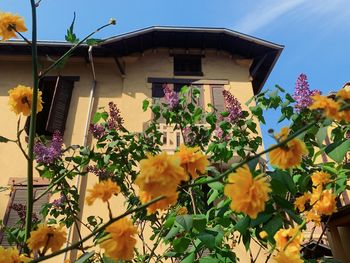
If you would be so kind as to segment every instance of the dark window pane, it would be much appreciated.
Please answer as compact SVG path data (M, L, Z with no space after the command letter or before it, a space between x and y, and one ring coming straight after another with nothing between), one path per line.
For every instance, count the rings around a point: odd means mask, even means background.
M202 71L201 60L201 56L187 55L177 55L179 56L174 56L174 75L179 75L190 76L188 75L197 76L201 76L203 75Z

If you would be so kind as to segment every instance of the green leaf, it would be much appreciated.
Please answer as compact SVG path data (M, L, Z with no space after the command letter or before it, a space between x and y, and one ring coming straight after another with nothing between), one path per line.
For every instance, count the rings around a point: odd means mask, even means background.
M69 28L67 29L67 33L65 37L66 41L70 42L71 43L75 43L79 42L79 40L74 33L74 26L76 17L76 13L74 11L74 14L72 22Z
M172 225L173 227L173 225L175 221L175 217L174 215L170 215L165 222L164 225L165 228L170 228Z
M86 40L86 44L90 46L96 45L102 42L103 40L101 39L91 38Z
M248 231L250 223L250 218L247 216L245 216L245 217L238 221L235 226L235 229L239 231L242 235Z
M213 183L209 183L208 186L213 189L219 191L223 191L221 190L225 187L224 186L221 182L211 182Z
M10 141L11 141L11 140L2 136L0 136L0 143L6 143Z
M183 237L185 238L180 238L173 241L173 247L176 252L181 253L185 252L187 249L191 241L189 238L187 238Z
M193 220L191 215L181 215L176 217L176 222L181 226L187 231L190 231L193 225Z
M99 121L101 118L101 113L100 112L96 112L94 115L92 122L95 124L98 122L99 122Z
M199 232L205 231L204 230L205 228L207 223L206 216L204 215L194 215L193 218L193 228Z
M180 232L180 228L174 225L167 234L164 239L164 240L168 240L172 238Z
M207 232L202 232L197 235L199 236L197 236L199 240L201 240L204 245L209 248L213 249L215 246L215 236L213 234L206 231Z
M180 262L182 263L193 263L195 259L195 252L193 252L190 254L185 258Z
M321 127L316 134L316 140L320 148L322 147L327 135L327 128L329 127Z
M350 140L344 139L346 140L339 141L328 145L325 150L326 154L331 158L338 163L340 163L343 161L344 157L349 150L350 148Z
M218 191L214 189L210 190L211 193L207 201L207 203L208 205L212 203L214 201L219 197L219 191Z
M77 263L85 263L90 261L88 261L93 255L94 257L95 251L92 251L87 253L86 253L81 256L77 261L74 262Z
M272 219L268 221L266 225L264 225L262 229L266 231L268 235L269 240L275 242L272 240L274 240L273 238L275 234L279 229L283 227L283 220L280 215L277 215L272 218Z
M146 98L143 102L142 108L144 112L146 111L148 107L150 102L149 102Z

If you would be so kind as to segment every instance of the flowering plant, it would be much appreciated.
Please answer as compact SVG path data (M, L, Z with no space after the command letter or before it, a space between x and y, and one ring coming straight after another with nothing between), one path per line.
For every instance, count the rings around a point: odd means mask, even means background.
M91 146L64 146L61 135L56 132L50 140L35 137L36 115L41 109L41 94L38 90L38 80L67 58L78 45L86 41L92 34L80 41L74 36L72 23L67 39L76 43L68 52L39 74L37 68L36 33L36 10L40 2L31 1L33 17L33 34L31 42L19 33L26 30L23 19L6 13L0 13L0 35L4 40L19 35L32 47L33 65L33 88L19 86L9 92L11 110L18 114L31 117L27 152L21 142L20 117L16 141L1 137L1 142L15 142L28 160L28 194L26 207L14 207L21 215L22 224L14 229L1 226L13 248L0 248L0 262L40 262L70 251L79 250L82 254L76 262L114 262L123 261L146 262L162 262L166 260L186 262L237 262L236 243L243 244L246 250L250 252L251 262L256 262L259 257L278 262L304 262L317 259L308 253L308 241L302 236L308 226L316 227L322 223L326 226L336 209L336 200L346 189L349 176L349 167L346 157L350 142L348 138L350 113L349 107L350 89L342 89L332 97L321 96L319 92L310 92L304 74L298 78L296 93L293 97L278 86L272 91L261 92L248 101L246 111L230 91L224 90L225 111L219 112L212 104L207 112L199 104L200 90L192 86L184 86L178 94L168 86L164 86L165 101L151 104L146 99L142 106L144 111L151 110L154 116L143 133L130 132L124 125L122 114L112 101L107 108L96 113L90 126L90 133L93 138ZM280 122L286 120L290 124L278 133L269 131L277 143L262 151L262 141L256 121L265 122L263 110L274 109L281 112ZM158 130L161 116L170 127L181 132L183 142L173 154L163 151L162 133ZM85 220L81 218L80 210L85 198L88 206L101 201L108 212L107 219L93 214ZM40 195L33 198L33 165L35 159L40 176L50 181L49 187ZM76 178L89 175L98 177L98 183L88 190L86 197L72 183ZM41 220L33 214L33 205L48 192L60 196L52 202L44 204L41 210ZM82 224L90 232L68 245L66 229L76 228L78 232ZM123 213L115 210L110 202L117 197L122 197L126 209ZM264 253L253 253L250 247L255 243ZM317 161L320 154L328 160L323 162ZM263 158L266 153L269 157L268 163ZM112 21L98 30L116 22ZM329 142L324 144L326 137Z

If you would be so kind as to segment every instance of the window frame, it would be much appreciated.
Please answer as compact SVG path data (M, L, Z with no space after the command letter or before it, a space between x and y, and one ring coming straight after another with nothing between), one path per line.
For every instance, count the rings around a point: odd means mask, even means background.
M204 76L203 72L202 63L202 55L190 55L182 54L180 55L173 55L173 72L174 76ZM199 70L191 70L191 69L195 64L198 69ZM186 69L184 70L179 70L180 64L182 64L182 67Z

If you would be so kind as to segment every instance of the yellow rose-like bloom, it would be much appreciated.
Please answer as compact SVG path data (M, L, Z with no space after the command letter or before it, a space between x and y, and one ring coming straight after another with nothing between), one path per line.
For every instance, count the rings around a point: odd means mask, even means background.
M302 160L302 156L307 155L308 153L306 146L304 142L296 138L294 138L288 142L284 145L273 150L269 152L269 157L271 165L273 165L283 169L291 168L299 165ZM284 127L281 132L279 136L275 136L279 141L283 141L287 138L289 133L289 129Z
M186 207L181 207L177 210L176 214L179 215L184 215L188 214L188 211Z
M320 215L314 210L309 210L311 211L306 211L304 214L306 221L308 222L312 221L313 222L317 225L320 225L321 219Z
M17 249L18 248L11 248L13 247L7 248L7 249L1 246L0 247L0 263L26 263L30 261L31 261L31 259L22 254L21 255Z
M93 203L96 199L100 199L104 202L106 202L111 198L113 194L118 194L120 191L120 187L114 182L110 179L103 181L94 185L93 189L88 190L89 194L89 195L86 199L86 201L88 205L92 205Z
M171 196L169 196L156 202L152 204L147 207L147 213L150 214L151 214L157 211L158 210L162 210L166 209L171 205L172 205L176 204L178 196L178 194L176 191L175 194ZM144 191L140 191L140 200L142 204L146 203L150 201L155 198L155 197Z
M46 248L46 250L51 249L52 252L58 251L64 244L66 241L66 231L62 229L62 226L58 227L50 226L44 225L46 224L43 224L39 225L38 229L33 231L30 233L30 237L27 241L28 246L33 252L37 252L38 251L42 248Z
M123 218L111 224L111 225L106 228L106 232L110 234L110 239L104 241L100 244L100 248L105 249L105 254L110 257L116 260L132 260L134 255L134 248L136 244L136 240L134 237L137 233L137 229L128 218Z
M202 154L202 153L199 147L195 147L191 148L184 145L180 145L179 149L180 150L174 154L179 157L181 162L181 166L191 175L192 179L196 179L198 176L198 172L202 174L204 173L206 168L209 164L209 162L206 156Z
M316 171L318 172L314 172L311 177L313 185L316 186L323 186L330 182L331 181L330 179L331 175L329 173L321 171Z
M9 101L8 103L10 107L11 111L15 112L17 115L21 113L25 116L30 116L31 112L32 99L33 93L33 89L22 85L19 85L15 88L11 89L8 91L9 97ZM42 111L42 95L41 91L38 91L37 102L37 113L41 111Z
M276 256L273 257L274 261L278 263L302 263L305 262L301 259L299 254L289 253L289 251L278 251L276 255Z
M311 204L314 204L313 209L322 215L329 215L333 214L336 210L336 197L332 192L331 190L326 190L319 194L319 191L315 191L311 196Z
M337 96L343 99L344 100L350 100L350 88L349 86L347 87L342 89L338 91Z
M297 198L296 199L294 203L295 207L298 208L299 211L302 212L305 210L305 206L306 202L308 202L310 198L310 194L306 193L303 194L303 195Z
M184 169L181 167L179 158L175 156L169 155L165 152L160 154L155 156L148 155L148 159L144 159L140 161L140 173L136 179L135 184L139 186L141 190L146 192L155 198L163 195L169 197L175 195L177 188L181 181L185 181L189 179Z
M285 251L291 254L299 254L300 249L300 245L303 239L302 235L299 230L299 227L294 227L296 228L281 229L275 234L274 238L276 242L276 249L279 251ZM289 241L293 238L291 242Z
M268 182L266 177L262 174L254 178L253 177L247 165L238 168L236 172L229 175L227 184L225 186L224 190L224 194L232 199L230 206L233 211L245 213L253 219L257 217L258 213L265 210L265 204L269 197L268 193L271 192L270 186Z
M319 95L315 95L311 97L313 100L313 104L308 108L312 110L320 109L324 110L325 115L329 118L334 119L339 119L339 114L340 104L332 99L325 96Z
M18 32L23 32L27 31L27 29L25 25L23 17L18 16L20 15L15 15L11 13L4 12L0 12L0 36L2 37L2 41L5 41L11 38L17 38L16 32L11 28L11 26L15 28Z

